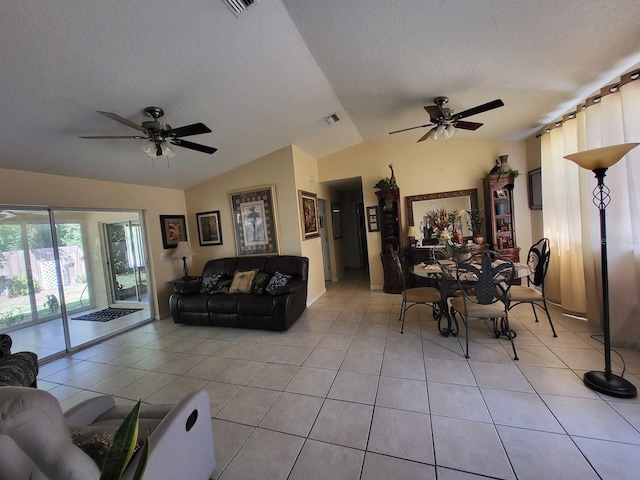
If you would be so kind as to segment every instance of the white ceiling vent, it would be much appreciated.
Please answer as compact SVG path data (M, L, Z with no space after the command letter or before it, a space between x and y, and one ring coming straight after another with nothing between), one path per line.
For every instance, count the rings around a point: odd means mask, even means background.
M335 113L325 117L325 119L329 125L333 125L334 124L340 120L338 116Z
M222 0L228 7L236 16L244 11L251 5L255 3L255 0Z

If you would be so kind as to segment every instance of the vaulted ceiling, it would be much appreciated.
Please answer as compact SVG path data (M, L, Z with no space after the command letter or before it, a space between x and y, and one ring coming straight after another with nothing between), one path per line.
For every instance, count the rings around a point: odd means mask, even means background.
M417 140L427 129L388 136L388 132L429 122L423 106L432 104L434 96L449 96L449 107L458 112L500 97L506 106L468 119L485 125L475 132L457 132L455 138L523 139L622 72L640 62L640 3L636 0L404 0L386 1L342 0L260 0L235 16L222 0L138 0L130 2L107 2L99 0L28 0L10 5L4 0L0 24L0 100L0 167L172 188L186 188L292 143L318 158L365 140ZM92 140L78 139L82 135L137 135L136 130L97 114L97 110L115 113L139 124L147 119L142 112L146 106L161 106L165 111L164 121L175 127L203 121L214 132L186 139L219 148L215 154L209 155L177 147L175 158L151 160L140 150L145 141L124 139ZM324 118L336 112L341 121L329 126Z

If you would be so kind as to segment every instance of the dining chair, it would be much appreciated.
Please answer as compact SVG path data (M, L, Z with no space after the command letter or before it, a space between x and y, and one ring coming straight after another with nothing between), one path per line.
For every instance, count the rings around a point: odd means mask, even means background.
M461 318L465 326L465 358L469 358L469 343L468 326L470 318L489 319L493 321L493 331L496 337L505 336L510 340L514 355L514 360L519 360L513 340L515 333L509 328L508 315L507 296L516 271L512 262L504 258L495 251L487 251L474 255L469 261L456 264L455 276L462 295L450 298L452 316Z
M402 283L402 302L399 320L402 322L401 327L401 333L404 334L405 314L408 309L416 305L428 305L432 310L434 319L438 320L442 314L440 306L441 296L439 290L433 287L421 287L407 288L405 276L404 275L401 261L397 253L391 249L392 258Z
M527 278L527 286L521 286L515 285L510 289L508 302L510 310L517 305L525 303L529 303L532 308L536 322L539 322L535 307L541 308L546 314L553 333L553 338L557 336L548 308L545 295L544 284L545 279L548 269L550 258L550 242L548 238L543 238L529 248L528 258L527 262L531 270L531 274Z

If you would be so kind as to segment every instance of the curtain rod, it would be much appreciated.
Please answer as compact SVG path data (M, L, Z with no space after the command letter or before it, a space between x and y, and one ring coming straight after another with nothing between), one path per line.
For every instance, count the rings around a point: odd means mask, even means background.
M618 93L622 86L633 81L640 79L640 69L636 70L621 76L619 81L603 87L598 94L588 98L582 103L578 104L575 110L562 116L561 119L551 123L544 127L536 134L536 138L539 138L553 129L561 126L566 121L575 118L578 112L583 110L591 106L599 103L604 96L614 93Z

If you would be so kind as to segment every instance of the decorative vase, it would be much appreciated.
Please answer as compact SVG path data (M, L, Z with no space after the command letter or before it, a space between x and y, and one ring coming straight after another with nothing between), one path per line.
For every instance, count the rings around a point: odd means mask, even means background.
M439 242L439 244L444 245L446 245L451 238L451 233L447 230L440 230L438 238Z
M500 172L503 173L508 173L511 169L508 163L507 164L508 155L502 155L497 158L500 160Z
M479 245L484 243L484 237L481 235L475 235L473 241L474 239L474 243L479 244Z
M506 205L503 203L496 203L495 208L497 216L498 215L502 215L506 214Z
M468 260L472 257L470 252L455 252L454 255L454 260L458 263L460 263Z

